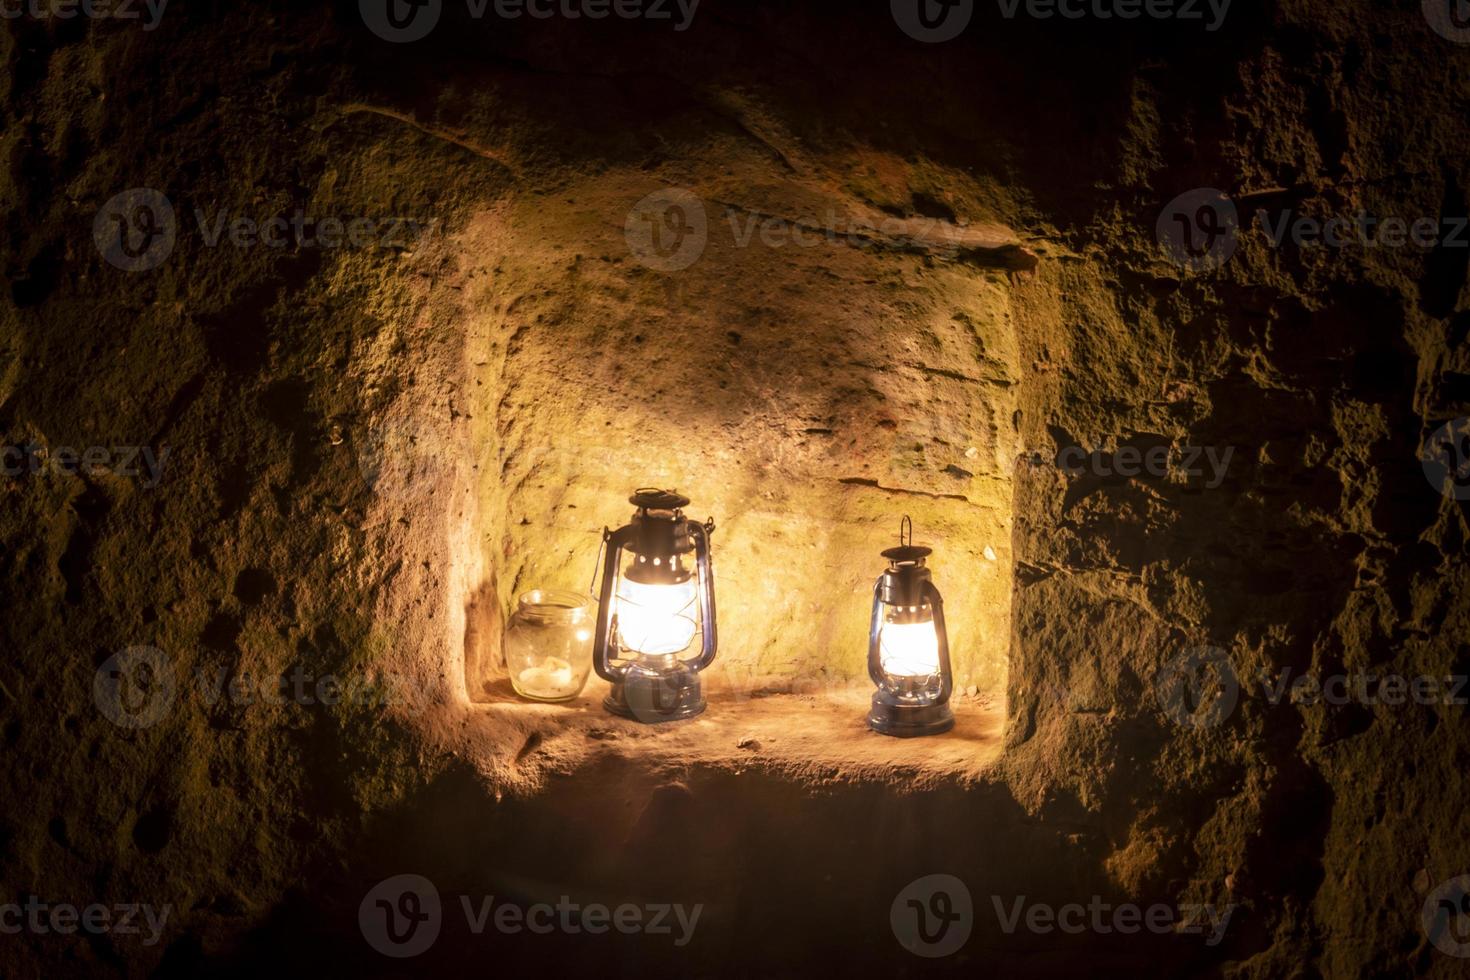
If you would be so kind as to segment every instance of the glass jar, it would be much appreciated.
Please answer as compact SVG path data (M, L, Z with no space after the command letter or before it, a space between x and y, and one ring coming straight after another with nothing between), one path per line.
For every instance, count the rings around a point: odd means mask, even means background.
M517 608L508 621L504 635L504 653L513 689L522 697L543 702L557 702L571 700L580 694L587 681L592 665L592 638L595 622L591 598L568 591L533 590L520 595Z

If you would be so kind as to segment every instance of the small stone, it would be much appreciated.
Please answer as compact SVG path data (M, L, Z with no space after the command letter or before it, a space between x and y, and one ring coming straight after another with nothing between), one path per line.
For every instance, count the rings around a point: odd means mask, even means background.
M964 456L968 459L973 459L979 456L978 448L971 446L964 451Z
M983 551L983 555L987 561L996 561L997 557L992 547L987 545Z
M971 684L966 689L967 696L976 697L979 693L978 685Z
M1415 893L1422 894L1426 892L1430 885L1429 875L1427 869L1421 868L1416 873L1413 879L1413 886Z
M761 749L761 743L756 739L752 737L746 737L739 740L737 744L737 748L755 751Z

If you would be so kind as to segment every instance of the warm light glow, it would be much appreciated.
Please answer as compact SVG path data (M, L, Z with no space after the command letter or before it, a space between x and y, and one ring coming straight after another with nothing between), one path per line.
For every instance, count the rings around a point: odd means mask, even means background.
M692 577L681 584L647 584L621 579L615 601L618 634L624 647L646 655L659 655L679 653L688 647L696 631L697 581Z
M553 699L569 698L579 693L583 685L583 679L579 678L569 661L549 655L540 665L526 668L519 672L517 686L519 690L535 697Z
M935 675L940 673L938 642L935 626L932 620L927 622L911 623L884 622L880 635L880 663L885 674L896 677L917 677Z

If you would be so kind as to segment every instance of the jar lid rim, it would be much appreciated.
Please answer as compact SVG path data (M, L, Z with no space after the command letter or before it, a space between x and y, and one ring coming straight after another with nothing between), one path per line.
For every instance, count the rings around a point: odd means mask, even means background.
M518 598L519 605L523 608L535 608L551 610L562 610L573 612L584 609L590 605L591 599L583 594L569 590L532 589L523 593Z

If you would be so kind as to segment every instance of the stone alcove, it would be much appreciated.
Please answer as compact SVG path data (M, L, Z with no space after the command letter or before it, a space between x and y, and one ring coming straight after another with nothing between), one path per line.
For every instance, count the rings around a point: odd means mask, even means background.
M765 148L746 143L707 151L726 167L670 166L682 186L645 174L594 177L545 194L518 196L471 221L458 247L472 265L466 278L469 442L480 583L472 586L465 651L465 694L482 715L517 711L577 727L613 725L599 707L603 685L595 679L573 708L543 708L514 701L498 659L502 613L528 588L587 590L603 526L624 523L633 486L672 486L693 499L691 514L714 516L721 652L706 680L716 708L693 728L720 731L741 721L772 726L765 743L820 745L823 736L776 737L786 712L824 707L833 745L859 723L871 688L864 666L870 588L903 515L911 515L945 595L962 738L995 741L1003 706L1010 635L1012 471L1018 448L1016 388L1020 376L1010 309L1011 278L1036 262L1001 225L886 215L826 181L771 175ZM678 236L662 244L641 231L645 222L682 221Z

